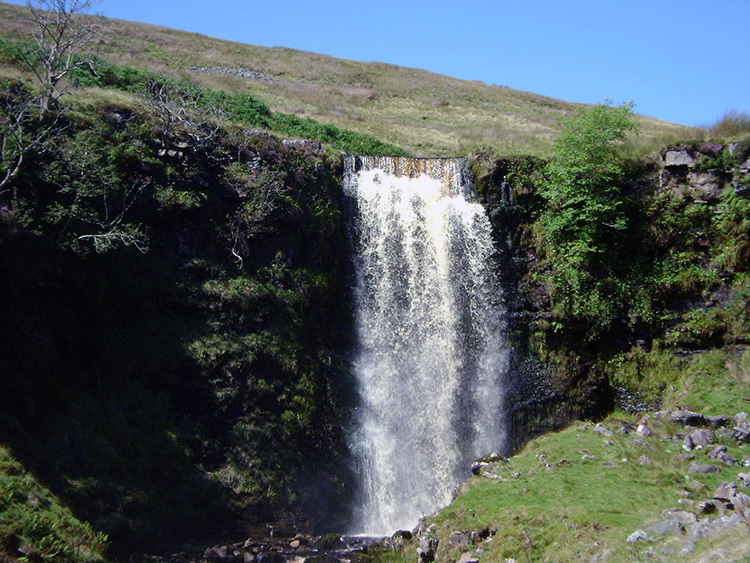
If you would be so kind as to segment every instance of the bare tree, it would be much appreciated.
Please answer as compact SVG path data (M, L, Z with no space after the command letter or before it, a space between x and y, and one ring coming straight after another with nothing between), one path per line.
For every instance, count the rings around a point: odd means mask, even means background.
M16 209L18 202L17 187L13 181L21 170L27 155L33 151L43 150L52 130L58 127L56 121L41 123L37 122L38 108L38 98L29 91L25 84L17 80L0 81L0 200L4 194L10 192L10 207Z
M145 107L159 120L161 133L165 143L169 143L180 138L187 139L194 148L201 148L212 147L217 141L220 135L223 116L222 109L214 106L203 109L199 107L199 95L176 85L166 84L153 80L148 83L142 100Z
M35 48L25 62L42 87L39 97L39 119L44 120L53 105L64 92L61 81L74 69L92 66L92 56L85 53L90 52L96 29L91 19L86 15L99 0L26 0L28 9L24 15L35 27L37 31L34 35Z

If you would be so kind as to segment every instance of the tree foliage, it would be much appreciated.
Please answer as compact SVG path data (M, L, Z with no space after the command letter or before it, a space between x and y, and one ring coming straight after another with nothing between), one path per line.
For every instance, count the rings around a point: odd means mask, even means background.
M632 119L632 102L615 107L606 103L578 110L572 119L568 121L553 145L554 156L546 168L547 181L541 188L541 194L549 204L542 220L542 227L555 255L572 266L586 266L597 260L611 248L611 243L626 227L620 188L624 166L622 147L628 132L637 129Z

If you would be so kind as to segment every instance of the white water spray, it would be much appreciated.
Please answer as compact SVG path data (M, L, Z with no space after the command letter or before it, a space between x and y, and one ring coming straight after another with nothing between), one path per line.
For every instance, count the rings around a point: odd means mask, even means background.
M465 161L457 159L427 159L346 156L344 189L353 202L353 234L355 242L357 352L354 366L360 399L353 445L362 482L354 532L384 535L416 526L418 519L450 503L452 490L469 475L469 463L478 456L501 449L504 438L502 419L503 382L508 362L500 287L492 267L493 247L490 224L481 205L468 201L472 189Z

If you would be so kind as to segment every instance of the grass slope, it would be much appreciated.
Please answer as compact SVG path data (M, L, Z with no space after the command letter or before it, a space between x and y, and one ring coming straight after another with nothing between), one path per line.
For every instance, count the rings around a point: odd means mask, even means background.
M190 80L202 87L234 93L248 93L261 100L273 110L312 118L323 123L369 135L419 156L449 156L466 154L481 146L488 146L503 154L544 154L559 128L558 119L571 111L575 104L505 87L457 79L421 70L374 62L359 62L285 48L253 46L156 26L98 17L101 32L96 48L105 59L116 64L158 72L177 80ZM681 138L702 136L702 131L640 116L642 129L638 144L641 149L651 149ZM27 40L34 30L19 15L19 7L0 3L0 36ZM272 80L193 72L189 67L215 67L248 68Z
M0 446L0 560L5 561L18 559L31 561L46 560L65 562L101 561L107 545L106 535L95 533L88 524L80 522L62 502L26 471L22 464L15 459L7 448Z
M616 412L600 423L578 422L561 431L546 434L529 442L515 457L484 466L482 474L465 482L452 504L426 520L423 527L439 540L436 561L457 561L464 552L483 562L524 561L745 561L750 559L750 522L697 540L694 549L689 554L679 555L690 535L689 523L682 534L664 536L655 541L627 542L629 535L663 521L665 510L681 510L698 514L700 500L709 500L722 482L743 483L738 477L750 462L750 446L731 439L729 429L715 431L713 443L724 445L737 462L727 466L708 456L713 446L691 450L689 458L682 446L681 435L691 432L683 425L650 415L644 423L655 433L644 437L635 431L644 414ZM750 409L750 351L739 357L736 353L716 351L690 359L666 395L668 403L700 413L731 415ZM692 463L720 466L720 474L693 474L688 470ZM468 545L451 545L450 535L458 531L469 537L476 531L475 540ZM410 544L400 555L388 554L386 560L409 560L416 545Z

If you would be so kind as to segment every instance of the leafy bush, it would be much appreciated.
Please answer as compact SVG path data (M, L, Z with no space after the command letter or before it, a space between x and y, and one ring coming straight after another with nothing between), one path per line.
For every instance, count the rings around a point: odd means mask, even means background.
M599 259L612 249L612 244L626 228L626 220L622 207L622 196L620 185L624 170L624 161L622 157L622 144L628 132L637 128L631 116L632 102L616 107L602 103L587 109L580 109L564 128L553 145L554 155L545 170L549 180L541 186L541 195L548 201L548 207L542 218L542 226L557 258L574 266L586 266Z

